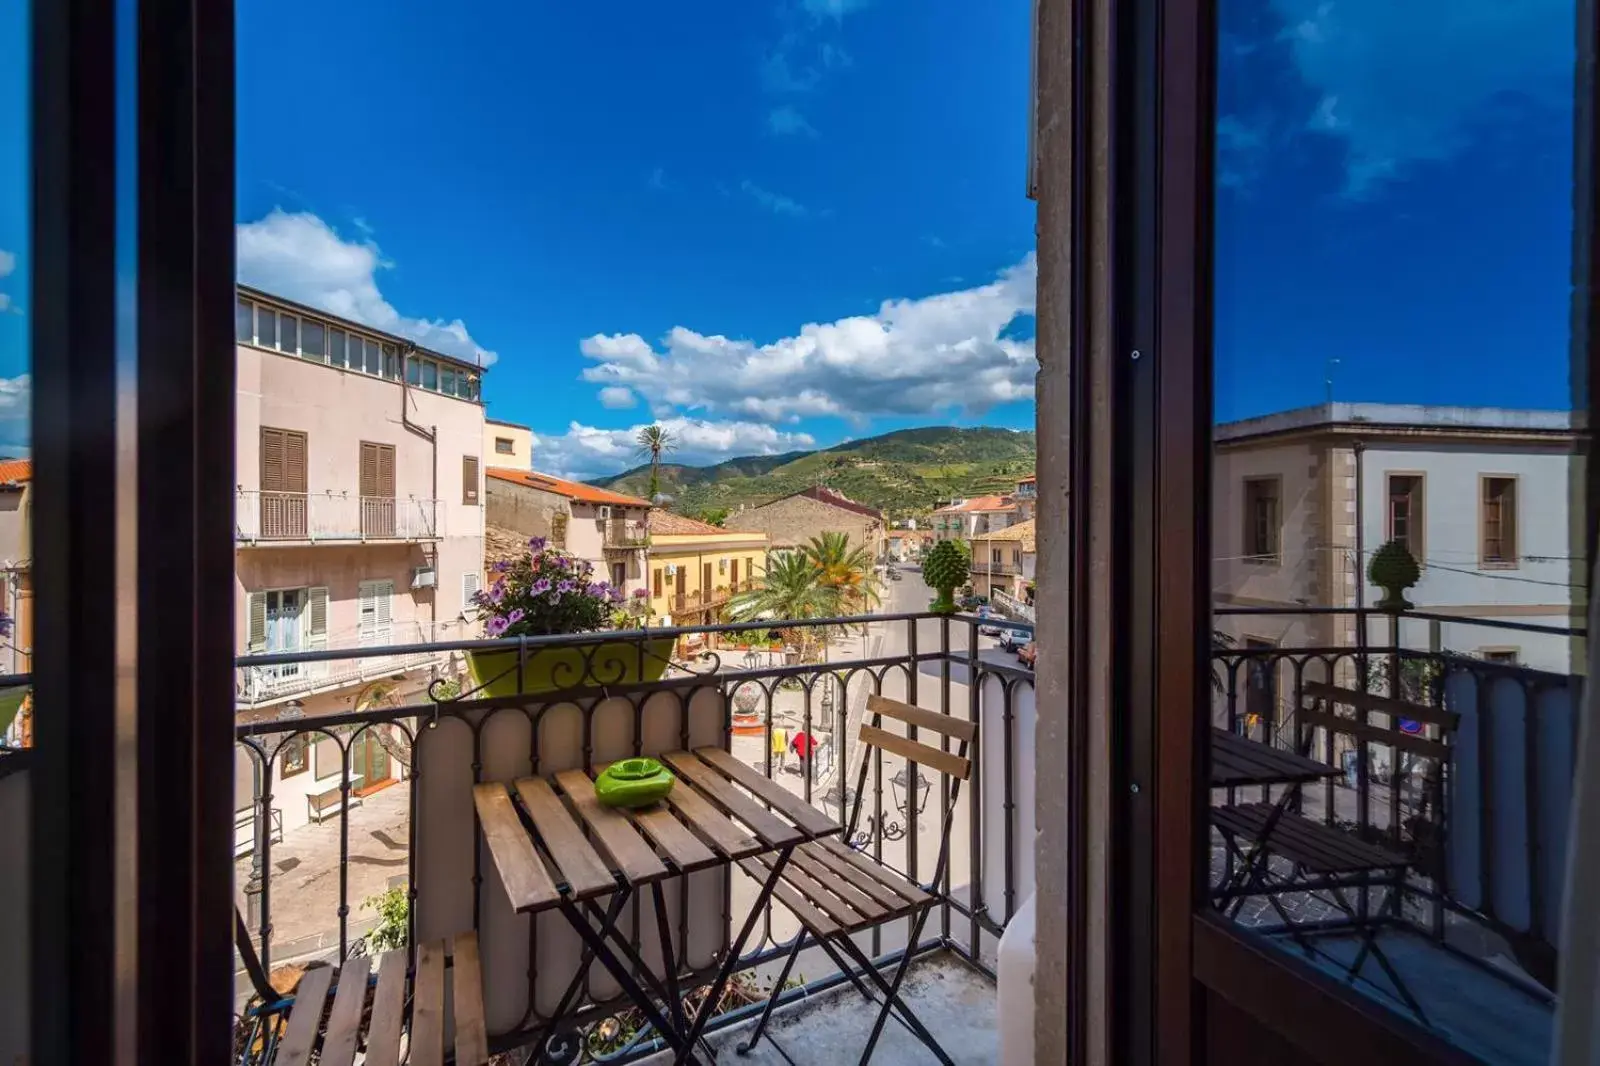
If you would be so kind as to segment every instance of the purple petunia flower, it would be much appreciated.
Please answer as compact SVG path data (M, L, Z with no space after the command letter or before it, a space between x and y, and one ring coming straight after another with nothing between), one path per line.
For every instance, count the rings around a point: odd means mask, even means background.
M548 543L545 537L535 536L529 540L528 544L531 551L535 553L542 552Z
M502 636L511 624L506 618L496 617L490 619L486 625L486 633L491 638L496 638Z
M573 592L576 586L574 582L569 579L562 579L556 586L557 592L563 594Z
M505 597L507 590L506 580L503 577L496 580L491 586L488 593L488 599L491 604L499 604Z
M552 581L548 578L540 578L531 583L529 590L532 595L541 595L549 591L552 587Z
M631 594L634 599L643 599L647 598L648 594L647 590L643 588L633 590L635 591Z
M522 620L525 616L525 611L520 608L514 608L506 617L506 621L508 625L514 625Z
M622 590L618 588L610 588L608 595L610 601L614 604L622 604L626 598Z
M503 560L495 563L490 567L491 572L498 574L503 574L510 569L510 563Z

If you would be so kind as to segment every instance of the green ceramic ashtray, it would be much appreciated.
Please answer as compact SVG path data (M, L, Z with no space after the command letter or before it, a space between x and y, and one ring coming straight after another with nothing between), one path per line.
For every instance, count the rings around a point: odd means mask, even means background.
M657 760L650 758L630 758L613 763L597 777L595 784L596 796L600 803L609 807L640 808L658 802L670 792L675 780L674 775Z

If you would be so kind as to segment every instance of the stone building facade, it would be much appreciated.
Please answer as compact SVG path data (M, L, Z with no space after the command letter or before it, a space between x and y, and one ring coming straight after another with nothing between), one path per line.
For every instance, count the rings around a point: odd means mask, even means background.
M753 508L747 508L729 516L723 526L729 530L767 533L773 545L801 545L825 532L845 533L853 546L866 545L874 561L883 559L886 551L886 524L882 512L823 487L813 487Z

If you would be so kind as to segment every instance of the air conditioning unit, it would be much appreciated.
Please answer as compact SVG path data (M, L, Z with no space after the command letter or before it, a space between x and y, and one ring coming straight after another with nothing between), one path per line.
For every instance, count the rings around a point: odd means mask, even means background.
M413 569L411 588L431 588L436 586L436 569L431 566L420 566Z
M667 568L667 574L669 577L676 576L678 572L678 566L669 564Z

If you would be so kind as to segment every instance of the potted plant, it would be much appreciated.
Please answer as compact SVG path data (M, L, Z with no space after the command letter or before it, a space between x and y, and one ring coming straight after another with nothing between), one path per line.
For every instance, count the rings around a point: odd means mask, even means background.
M492 585L476 594L473 601L485 618L485 634L491 638L540 637L562 634L597 633L610 627L634 627L648 604L638 592L631 598L605 581L594 582L592 565L548 546L544 538L534 537L520 559L495 564ZM596 636L593 640L528 648L518 677L519 650L470 650L465 654L472 683L468 694L481 698L547 692L562 688L633 684L659 680L670 661L672 639L668 637L621 640Z
M953 594L956 588L965 584L970 574L969 560L955 541L941 541L929 552L924 563L923 572L926 583L936 591L937 595L930 605L930 610L937 613L953 613L957 610Z
M1404 596L1405 591L1416 584L1420 577L1420 567L1404 543L1397 539L1392 539L1379 547L1369 563L1368 576L1370 580L1384 590L1385 597L1375 605L1377 609L1397 612L1411 609L1412 605Z
M760 701L760 692L756 686L746 684L736 688L732 699L734 710L732 716L732 730L737 735L757 735L765 732L759 710Z

